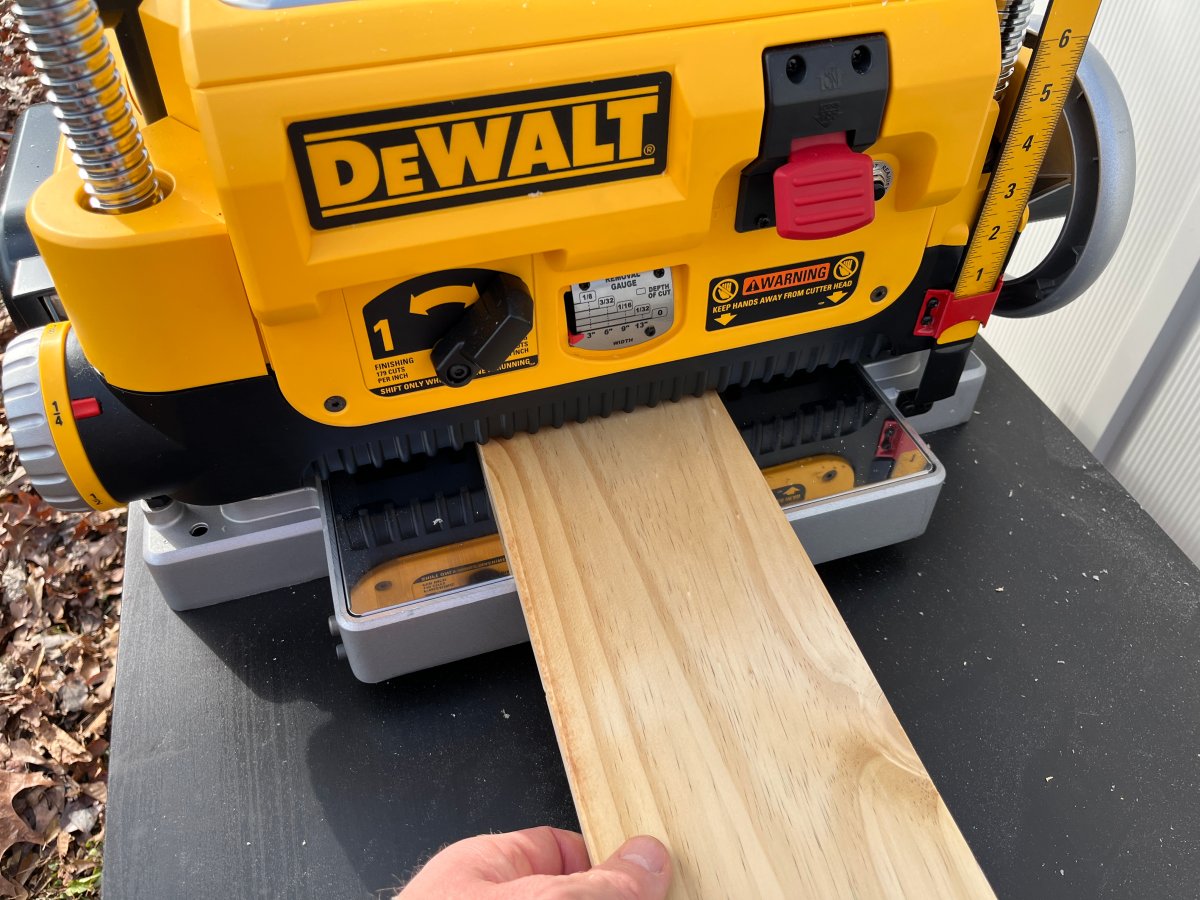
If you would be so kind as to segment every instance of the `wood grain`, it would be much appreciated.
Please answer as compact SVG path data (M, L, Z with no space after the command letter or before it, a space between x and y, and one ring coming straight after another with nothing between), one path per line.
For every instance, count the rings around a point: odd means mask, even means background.
M522 602L583 831L594 860L606 857L628 836L645 832L665 838L677 863L672 898L992 897L988 884L840 616L717 397L711 396L492 443L480 448L491 496Z

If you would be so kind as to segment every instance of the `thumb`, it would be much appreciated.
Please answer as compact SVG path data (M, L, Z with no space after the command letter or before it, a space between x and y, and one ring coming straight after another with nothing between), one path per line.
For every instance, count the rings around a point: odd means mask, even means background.
M665 900L671 882L672 868L669 852L661 842L653 837L642 835L629 839L605 861L589 870L571 877L587 887L586 897L598 900Z

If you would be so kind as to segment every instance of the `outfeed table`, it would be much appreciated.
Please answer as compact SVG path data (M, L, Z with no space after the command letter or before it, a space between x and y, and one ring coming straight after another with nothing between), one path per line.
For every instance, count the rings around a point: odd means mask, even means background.
M949 476L929 530L918 540L819 567L819 572L999 897L1196 897L1200 871L1200 572L995 354L981 348L990 375L973 422L929 438ZM378 685L360 684L334 656L326 624L331 599L323 582L185 614L169 611L134 553L127 567L113 737L104 883L106 898L214 897L367 898L395 885L441 845L472 834L544 824L575 828L574 812L531 651L524 645ZM140 520L131 515L129 547L140 547Z

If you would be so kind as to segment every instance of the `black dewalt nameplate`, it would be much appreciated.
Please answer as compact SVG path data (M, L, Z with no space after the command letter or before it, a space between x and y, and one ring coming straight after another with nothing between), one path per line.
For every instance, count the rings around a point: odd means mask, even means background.
M604 182L661 174L666 167L671 77L664 72L291 123L288 134L311 226L324 229L431 210Z
M858 252L715 278L710 283L706 330L713 331L806 312L842 303L852 295L857 287L864 253Z

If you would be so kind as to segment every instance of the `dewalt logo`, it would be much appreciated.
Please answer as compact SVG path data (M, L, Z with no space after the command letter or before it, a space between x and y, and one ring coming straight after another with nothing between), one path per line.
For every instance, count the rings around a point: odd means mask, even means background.
M310 221L316 230L455 206L663 173L666 164L671 84L668 72L292 123L288 133Z

